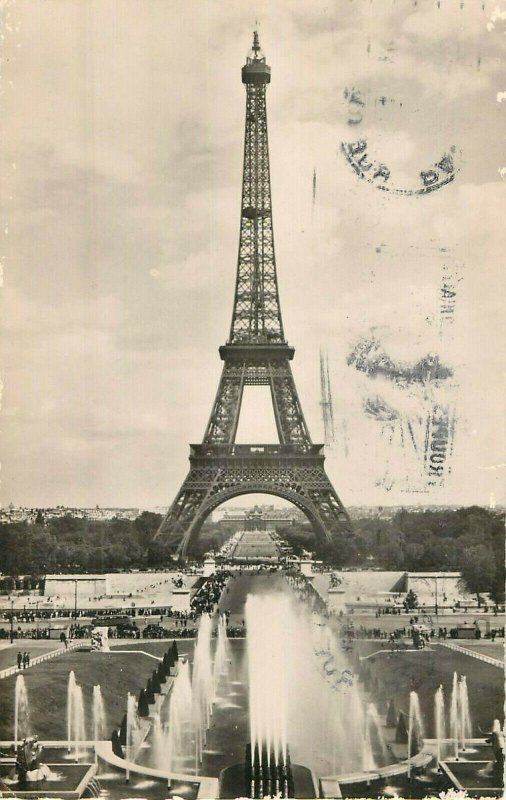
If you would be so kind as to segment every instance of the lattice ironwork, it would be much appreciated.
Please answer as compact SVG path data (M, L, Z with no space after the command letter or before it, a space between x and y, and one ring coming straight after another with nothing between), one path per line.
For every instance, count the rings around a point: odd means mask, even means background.
M313 445L303 414L290 365L295 351L285 342L279 302L273 235L266 109L266 86L270 81L270 68L266 63L255 32L252 50L242 71L242 78L246 88L246 116L240 238L236 285L230 337L226 345L219 349L224 366L202 445L191 445L190 471L157 533L167 539L173 549L184 555L197 536L205 519L212 510L226 500L247 493L267 493L279 496L295 504L307 515L318 538L331 542L350 532L349 519L325 472L321 445ZM264 385L270 388L280 445L236 445L235 441L244 389L248 385Z
M248 467L239 463L228 465L210 464L204 469L192 466L164 523L163 532L174 549L179 549L184 555L199 534L202 525L208 515L223 502L237 496L252 493L266 493L275 495L293 503L304 512L310 521L317 536L322 540L332 542L341 535L349 532L349 519L322 465L302 466L288 457L270 466L255 462L254 458Z
M260 50L256 35L252 53L243 69L242 74L246 89L246 116L239 252L234 306L229 341L236 344L273 343L284 343L284 337L278 291L273 234L266 106L266 87L270 79L270 70Z
M277 359L272 358L262 361L245 358L239 362L232 356L230 361L226 358L217 394L203 442L211 444L227 444L235 441L244 387L248 385L270 385L275 419L279 440L283 444L292 444L308 448L312 443L297 393L289 361L282 350Z

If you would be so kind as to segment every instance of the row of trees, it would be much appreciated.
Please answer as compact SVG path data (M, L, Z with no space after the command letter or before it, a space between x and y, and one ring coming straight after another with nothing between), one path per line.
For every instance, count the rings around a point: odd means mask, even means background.
M354 521L352 536L342 536L331 544L316 541L311 526L304 523L278 527L278 533L289 543L296 555L309 550L330 566L374 567L393 570L460 570L472 592L490 591L499 599L504 598L504 516L479 507L474 506L457 510L428 511L417 513L402 510L389 520L367 518ZM118 519L96 522L70 517L55 518L46 522L5 524L0 525L0 571L4 576L29 575L35 576L55 572L98 572L134 568L158 567L172 563L167 543L153 538L161 520L161 515L145 512L134 521ZM198 558L211 549L219 549L229 534L210 521L205 524L192 552L193 557Z
M24 522L0 525L0 572L7 576L26 575L41 575L54 572L97 572L159 565L159 554L152 544L152 539L161 521L161 515L145 512L134 521L119 519L96 522L68 516L48 520L46 524Z
M317 557L334 566L365 566L393 570L418 571L453 570L461 572L469 590L476 593L489 591L501 603L504 598L505 570L504 535L504 516L480 507L474 506L455 510L448 510L416 512L400 511L390 520L369 518L356 520L353 524L354 534L332 545L316 542L310 525L302 524L277 530L298 554L306 549L314 552Z

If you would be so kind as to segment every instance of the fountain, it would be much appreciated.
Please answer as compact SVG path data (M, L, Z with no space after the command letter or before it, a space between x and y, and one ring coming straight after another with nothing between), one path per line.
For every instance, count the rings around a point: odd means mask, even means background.
M461 676L458 689L459 711L460 733L461 737L462 749L465 753L466 747L466 741L472 737L472 727L469 708L469 701L466 676Z
M366 717L364 737L362 749L362 768L364 772L374 772L377 768L372 749L369 721L369 716L367 713Z
M409 700L408 740L408 778L411 777L411 762L413 757L420 749L423 738L423 728L418 696L416 692L411 690Z
M181 763L191 758L194 762L194 774L198 775L203 759L203 754L214 703L223 680L229 672L230 648L226 628L226 618L222 615L218 625L214 664L211 656L212 628L212 618L205 613L201 618L195 645L192 673L188 659L180 659L168 703L168 712L164 723L159 716L155 715L152 734L153 748L152 763L158 768L166 768L173 771L181 770Z
M441 746L442 742L446 737L445 712L444 694L442 685L440 685L435 694L434 699L434 710L435 730L435 734L437 745L437 763L441 762Z
M278 598L282 606L273 611L271 598L249 596L246 605L246 622L248 633L248 659L251 759L258 753L261 768L264 749L269 767L272 755L277 763L280 757L286 762L287 750L287 679L290 665L286 663L289 653L290 643L287 638L288 630L286 624L288 611L286 598Z
M73 712L73 706L76 682L74 670L69 672L67 687L67 710L66 714L67 722L67 751L70 755L71 750L72 736Z
M192 682L193 714L196 736L196 761L198 765L202 760L202 753L206 738L206 733L210 723L210 718L212 711L212 706L215 694L212 666L211 651L212 620L208 614L204 614L201 618L194 655Z
M495 718L491 730L486 736L485 742L473 742L473 756L469 759L465 758L444 760L440 765L443 772L447 777L452 786L461 791L467 792L472 797L482 796L491 797L503 797L504 771L504 735L499 720ZM466 744L470 738L467 734L469 722L466 718L466 708L465 695L467 688L465 681L461 680L458 687L462 693L462 707L465 712L460 714L461 726L460 735Z
M67 751L69 755L74 745L74 760L77 762L80 756L79 742L83 742L86 738L85 733L85 722L83 696L81 687L77 684L74 671L70 671L67 686Z
M450 736L453 742L455 759L459 760L459 743L463 752L466 750L466 741L472 737L472 724L470 715L467 683L466 676L461 676L459 680L455 671L453 677L450 712Z
M444 709L450 710L450 695L446 699L441 685L433 695L435 741L426 740L422 753L423 728L420 707L426 696L409 693L409 713L401 712L405 734L401 746L393 742L394 729L390 728L386 745L384 740L386 703L381 718L373 697L378 688L378 673L384 677L383 659L363 657L352 666L339 644L339 625L312 614L285 593L248 594L245 609L247 641L229 641L225 617L219 618L214 642L211 617L203 615L189 661L182 656L167 682L167 704L151 705L146 718L137 716L136 698L129 694L123 732L126 779L143 768L160 770L159 779L174 783L175 792L179 774L196 783L220 775L219 797L337 797L355 784L351 795L377 797L386 789L401 792L427 781L433 788L445 780L443 764L439 776L428 767L437 751L438 763L445 757L444 740L449 731ZM451 731L456 733L458 751L468 746L471 735L467 681L455 674L452 695ZM75 732L75 716L80 704L80 689L72 673L69 677L68 702L71 717L70 746L81 738ZM99 685L93 688L93 735L98 741L103 735L103 700ZM395 702L387 706L391 724L396 720ZM150 738L151 748L138 746L145 733ZM183 643L182 652L191 653L190 643ZM164 676L157 670L155 682ZM402 703L400 691L394 698Z
M289 766L293 776L295 797L318 796L313 770L321 774L336 769L338 759L350 757L356 769L361 769L364 752L372 753L372 742L368 746L364 739L376 737L375 718L371 711L366 731L364 713L357 685L349 677L346 658L335 644L335 637L330 627L314 616L307 614L301 605L284 594L249 595L246 602L247 658L249 685L249 731L248 766L236 765L225 769L221 774L224 797L235 797L244 792L244 783L249 784L248 795L253 796L268 795L290 791L284 783L283 770ZM358 749L353 752L350 739L357 743ZM296 762L302 758L310 762L304 766ZM291 761L289 757L288 731L290 735Z
M107 734L107 726L105 710L101 689L100 685L93 685L93 734L95 742L106 738Z
M459 721L460 723L459 714L459 698L458 677L455 671L453 675L450 710L450 736L454 744L454 756L457 761L459 757Z
M229 670L230 654L230 650L227 633L227 624L225 615L221 615L219 620L217 636L217 642L214 661L213 674L214 694L218 692L219 685L223 678L227 676Z
M125 756L127 762L133 761L135 758L138 741L139 721L137 711L137 702L135 694L127 693L126 733ZM129 770L127 766L126 775L127 782L129 779Z
M388 759L388 753L384 739L381 720L379 716L378 711L375 704L372 702L368 704L366 718L366 728L368 731L368 737L372 752L373 759L376 751L380 757L383 764L386 764Z
M23 675L18 675L15 684L14 711L14 742L15 764L14 771L9 763L0 765L0 784L5 783L16 797L31 797L35 796L64 797L75 792L78 786L87 786L92 780L96 767L90 764L72 765L60 763L57 772L42 762L43 749L36 735L30 733L29 705L26 687ZM75 675L71 671L67 687L67 749L70 754L74 743L74 756L77 763L79 755L79 743L84 740L84 715L82 691L75 681Z
M16 750L17 748L19 739L24 737L28 734L29 720L29 709L27 693L24 678L21 674L18 674L15 685L14 723L14 745Z
M282 756L277 759L264 748L263 750L256 747L253 753L251 745L247 745L246 749L244 769L244 790L248 797L255 798L273 797L280 798L294 797L294 779L290 756L287 749L286 759Z
M23 787L28 783L35 783L46 779L53 775L47 765L41 763L42 753L42 747L38 741L38 737L34 736L30 736L25 738L22 743L17 746L16 751L16 763L15 767L18 778L19 785Z
M166 755L170 770L175 770L176 763L186 755L191 748L192 744L190 735L194 716L192 712L193 701L189 665L188 661L182 659L178 673L175 679L170 699L169 714L166 741ZM200 740L195 736L195 753L196 769L198 769L199 758L201 758L201 752L196 750Z
M492 746L493 758L479 773L485 777L490 777L494 778L499 782L503 779L505 755L505 740L504 733L501 727L499 720L494 719L491 730L486 741Z
M85 727L84 706L82 688L77 683L74 688L74 693L72 703L73 724L72 729L74 745L74 760L77 763L81 754L80 742L84 742L86 738L85 733Z

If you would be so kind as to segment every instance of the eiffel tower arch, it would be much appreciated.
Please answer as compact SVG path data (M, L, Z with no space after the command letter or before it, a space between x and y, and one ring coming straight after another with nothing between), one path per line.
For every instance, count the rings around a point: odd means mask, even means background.
M219 350L224 367L202 444L190 444L190 470L156 535L166 541L172 550L184 556L197 537L205 519L218 505L234 497L250 493L268 493L290 501L303 511L311 523L316 536L322 541L338 543L343 535L352 534L349 518L324 469L323 444L313 444L302 410L290 365L295 350L285 340L280 308L274 248L266 108L266 88L271 78L271 71L262 52L255 31L252 49L242 70L242 79L246 89L246 113L239 249L234 304L229 339ZM249 385L270 387L279 444L239 444L235 442L244 388Z

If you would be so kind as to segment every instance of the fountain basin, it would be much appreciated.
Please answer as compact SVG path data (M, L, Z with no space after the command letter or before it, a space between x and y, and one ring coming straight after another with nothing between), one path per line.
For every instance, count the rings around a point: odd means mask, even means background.
M242 762L226 768L220 773L219 782L219 797L223 799L232 800L239 797L245 797L245 766ZM318 789L318 784L315 776L309 768L296 764L291 764L291 770L293 775L294 787L293 798L310 798L319 796Z
M459 759L451 758L442 760L439 765L441 770L446 776L454 788L460 791L465 791L469 797L481 797L485 796L496 797L503 797L502 776L493 767L494 756L492 748L486 743L473 741L469 751L459 751Z
M5 759L0 765L0 785L4 791L9 792L19 798L34 798L49 797L64 800L78 800L83 794L86 788L96 773L98 767L94 764L72 764L59 762L55 763L51 762L47 763L52 775L39 781L32 781L21 784L16 777L11 781L14 771L14 760Z
M168 782L175 782L189 785L194 787L194 797L199 799L208 800L218 797L218 779L207 776L173 772L147 767L134 762L123 759L113 753L111 744L108 740L96 743L96 753L99 758L106 763L123 771L138 775L155 778L161 778Z
M320 783L323 797L336 797L334 793L336 783L340 786L348 784L359 783L365 783L407 774L410 769L415 770L424 768L428 766L434 757L431 753L421 752L408 761L403 761L384 767L369 771L362 771L351 773L344 773L320 778Z

